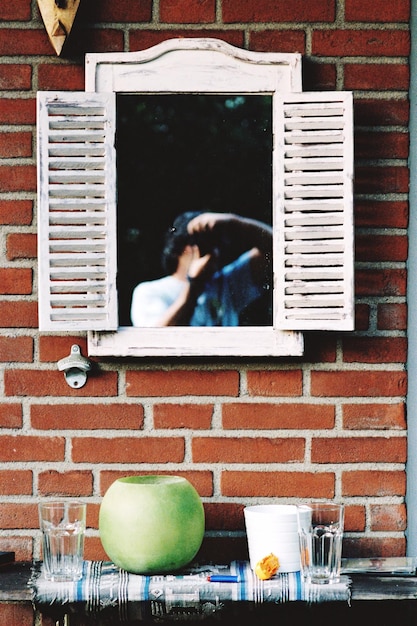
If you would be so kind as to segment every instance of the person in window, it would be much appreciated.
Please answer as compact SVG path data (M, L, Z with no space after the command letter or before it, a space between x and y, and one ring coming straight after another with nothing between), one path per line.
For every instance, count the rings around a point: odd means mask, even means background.
M134 327L194 326L238 326L243 312L253 303L268 295L270 302L270 264L272 252L272 228L265 223L235 214L206 212L200 213L188 212L178 216L167 234L163 256L163 262L167 275L158 279L140 283L133 291L131 307L131 320Z

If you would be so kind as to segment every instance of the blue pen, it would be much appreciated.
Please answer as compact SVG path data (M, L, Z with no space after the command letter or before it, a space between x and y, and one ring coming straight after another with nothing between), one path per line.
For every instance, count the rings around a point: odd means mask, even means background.
M239 577L234 575L211 575L206 579L210 582L230 582L235 583L239 582Z

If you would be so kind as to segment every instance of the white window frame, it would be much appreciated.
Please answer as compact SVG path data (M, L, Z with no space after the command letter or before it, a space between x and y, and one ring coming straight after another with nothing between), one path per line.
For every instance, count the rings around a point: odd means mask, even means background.
M352 330L353 326L353 174L352 97L348 92L314 93L316 113L303 117L303 106L309 106L310 96L302 92L301 73L301 58L299 54L258 53L236 48L219 40L205 39L172 39L141 52L93 54L86 55L86 94L138 93L145 94L205 93L218 94L268 94L272 96L274 144L273 161L273 202L274 320L271 327L206 328L177 327L173 328L154 328L114 327L115 311L108 316L114 321L107 326L87 326L89 355L109 356L301 356L303 352L303 330L312 329ZM323 137L324 152L309 154L307 171L298 161L298 148L309 134L311 123L315 124L314 133ZM324 252L325 261L319 270L297 259L322 257ZM336 136L343 141L343 156L328 150L327 145L333 146ZM312 296L319 306L311 305L311 285L323 285L323 294ZM322 112L326 124L322 131L312 116L320 116ZM313 208L306 213L299 206L299 196ZM342 110L333 126L329 121L340 106ZM339 217L335 222L332 206L339 203ZM43 189L39 195L40 206L48 202ZM337 160L344 160L341 171L333 171ZM114 257L116 232L111 245ZM54 326L44 323L44 329L53 330ZM109 297L115 307L115 297Z

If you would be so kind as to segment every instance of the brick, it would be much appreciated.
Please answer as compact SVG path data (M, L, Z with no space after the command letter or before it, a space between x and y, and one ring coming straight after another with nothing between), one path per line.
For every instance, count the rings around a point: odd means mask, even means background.
M34 124L36 121L36 102L35 98L0 98L0 123L12 125L20 124ZM28 203L31 201L20 201L22 203ZM12 201L10 202L19 203L19 201Z
M247 373L247 385L249 395L256 396L298 396L302 395L302 370L279 370L275 371L267 370L249 370Z
M15 301L10 301L0 302L0 327L5 328L38 328L38 305L37 301L29 301L17 300Z
M104 438L93 437L77 438L72 439L72 462L102 463L104 458L107 463L180 463L184 461L184 439L180 437L146 437L142 436L134 438L124 438L120 437Z
M187 428L195 430L210 429L212 421L213 411L213 404L155 404L153 410L154 427L164 429Z
M68 335L64 336L54 335L53 336L49 335L41 335L39 339L39 357L41 362L50 362L54 363L66 356L70 353L72 345L78 345L83 355L87 355L87 342L85 337L80 337Z
M94 537L86 536L85 541L84 558L87 560L95 560L99 561L102 560L106 561L110 560L108 556L105 552L102 545L99 537Z
M28 268L0 268L0 293L7 295L28 295L32 293L32 270Z
M344 397L388 397L405 396L407 388L407 380L406 373L402 371L391 371L387 370L383 371L347 371L341 372L312 371L311 376L311 393L313 396L326 397L335 397L339 396Z
M32 69L30 65L26 64L5 64L0 66L0 90L5 91L27 91L31 89L32 85Z
M379 194L390 193L408 193L409 179L409 169L405 166L377 166L359 166L356 170L356 178L355 187L357 193Z
M326 437L313 439L311 446L311 459L313 463L374 463L378 462L385 463L405 463L407 454L407 443L405 437L392 437L388 438L378 437Z
M357 269L355 273L355 292L357 297L362 296L406 296L406 271L402 269L375 269L371 270L361 269Z
M374 496L380 497L397 496L404 496L406 487L406 476L405 471L363 470L342 472L342 494L346 497L363 496L367 497Z
M0 461L5 462L28 461L63 461L65 452L65 442L63 437L38 436L24 435L20 434L16 436L10 435L4 435L0 436Z
M83 497L93 495L93 476L91 470L75 470L63 472L49 470L40 473L38 479L38 491L41 496L62 496Z
M380 330L407 330L407 305L404 303L380 303L377 308L377 328Z
M350 363L354 362L375 363L388 363L392 362L405 363L407 359L407 339L404 337L345 337L343 340L343 360Z
M355 206L355 226L360 227L389 228L407 228L408 222L408 203L405 201L387 201L367 200L357 199Z
M74 57L87 52L92 52L96 53L103 52L124 52L124 34L122 30L112 28L101 29L82 27L77 32L77 36L70 37L65 50L66 55Z
M361 56L383 57L396 56L408 56L410 51L410 33L407 31L401 31L392 29L376 30L348 30L337 29L333 30L314 30L312 34L312 54L318 56L334 56L338 57Z
M355 306L355 330L368 330L370 321L370 305L362 303L357 303Z
M23 420L22 405L19 403L12 402L14 403L0 403L0 428L22 428Z
M159 7L159 16L161 22L170 23L210 23L215 21L216 17L216 0L160 0Z
M31 495L33 492L33 478L32 471L28 470L19 470L13 469L11 470L0 470L0 477L1 491L2 495Z
M20 370L10 369L5 372L5 394L11 396L33 396L37 397L48 396L71 396L75 397L102 396L117 396L117 372L100 372L100 376L95 377L90 375L84 387L75 389L70 388L66 382L62 372L49 370L48 371Z
M334 498L335 478L333 472L312 473L303 471L299 472L261 471L223 471L221 477L221 492L222 496L239 497L274 497L309 498L325 498L330 499Z
M405 407L404 403L386 404L367 404L362 403L358 404L347 404L343 405L343 428L350 430L375 430L379 429L386 430L403 430L406 428Z
M25 191L29 191L34 192L36 189L36 167L32 165L7 165L3 166L0 166L0 186L4 192Z
M85 91L84 82L85 79L83 66L73 65L51 64L40 64L38 67L38 86L39 90L56 90Z
M0 527L3 529L36 529L39 527L38 508L36 503L26 504L27 503L3 502L0 508Z
M245 437L234 438L230 437L194 437L192 441L192 457L194 463L279 463L302 462L304 458L305 438L285 438L259 437L255 438Z
M359 2L356 0L345 0L345 17L346 21L355 22L382 22L386 23L393 22L408 22L410 17L410 0L397 0L396 2L388 3L384 0L362 0Z
M205 536L200 549L196 556L197 563L229 563L235 560L248 560L248 549L247 540L245 535L238 536L229 534L225 536ZM249 623L240 619L239 623ZM236 623L235 621L230 623Z
M21 131L14 132L0 132L0 158L32 157L32 136L31 132Z
M29 21L31 18L31 0L21 0L17 3L16 0L2 0L0 7L0 21Z
M316 362L325 363L335 363L337 356L337 341L334 334L323 332L318 333L316 332L304 332L304 357L306 362L312 363Z
M355 124L359 126L379 127L380 126L401 126L408 127L410 110L409 100L405 99L390 99L387 95L384 99L375 99L371 97L355 100Z
M0 551L11 551L15 552L15 557L16 561L21 561L28 562L32 561L33 557L33 538L29 536L0 536Z
M232 403L222 405L222 424L224 429L265 429L269 430L282 429L297 429L301 430L314 429L329 429L334 427L335 421L335 407L331 405L321 405L297 403L293 404L287 403L277 404L273 403Z
M110 429L114 430L129 429L142 429L144 414L143 405L119 403L115 404L91 403L74 406L74 404L60 404L33 404L30 409L31 424L33 428L42 430L69 429L78 431L85 430Z
M6 243L6 252L8 261L9 260L36 258L37 256L37 235L30 233L12 233L7 236Z
M354 149L355 157L359 159L404 159L408 158L409 146L409 136L407 132L393 132L385 131L381 132L367 131L358 131L355 135L355 145Z
M185 29L178 30L173 29L161 30L137 30L133 29L129 31L129 51L143 50L168 39L181 37L198 38L209 36L223 40L233 45L242 47L244 44L244 38L243 31L239 30L225 31L223 30Z
M362 90L385 91L391 91L395 90L402 91L407 91L409 86L409 67L405 64L393 64L381 63L373 64L367 63L363 64L353 63L349 63L344 66L344 88L348 90Z
M86 526L90 528L99 529L99 523L100 503L89 502L86 513Z
M0 56L31 55L46 55L51 54L51 46L45 29L20 29L18 30L10 28L11 29L2 29L2 36L0 39Z
M345 505L345 518L344 525L345 531L350 532L364 532L366 525L366 508L362 505Z
M0 623L9 626L34 626L35 622L35 614L31 602L8 603L0 602Z
M376 504L371 504L370 509L370 527L372 531L381 532L386 531L393 532L405 531L407 527L407 517L405 504L384 504L380 505Z
M243 510L245 505L232 502L207 502L204 503L206 530L229 531L237 530L241 531L245 531L244 515Z
M0 336L0 362L10 363L17 362L32 362L34 353L33 341L33 337L23 336L8 337L6 336Z
M313 60L307 56L308 57L303 58L302 71L303 90L306 91L329 90L333 90L336 88L337 74L336 66L334 63L324 62Z
M175 470L175 475L185 477L195 488L201 497L208 497L213 496L213 475L211 471L207 470L195 470L179 471ZM127 476L144 475L151 475L156 473L153 471L142 471L138 472L126 470L102 470L100 473L100 494L103 495L114 481ZM157 475L172 475L173 471L161 471L158 469Z
M5 225L29 225L32 223L33 215L33 203L29 200L0 200L0 224Z
M223 0L222 5L222 15L224 23L251 22L332 22L335 20L335 4L334 0L317 0L313 2L306 3L302 0L293 0L290 3L285 0L258 0L254 3L253 0L239 0L239 3L232 0Z
M125 23L150 21L152 18L152 4L151 0L142 0L139 2L133 2L130 0L119 0L115 3L114 0L103 0L97 5L87 3L80 8L81 14L85 22L99 23L102 22L118 22Z
M382 537L343 537L343 556L353 558L371 558L377 555L382 557L405 556L406 543L404 538Z
M249 46L251 50L262 52L275 52L292 53L297 52L301 54L305 53L306 47L306 36L304 31L300 30L277 30L269 30L251 31L249 35Z
M174 370L166 371L158 370L154 371L126 371L126 390L128 396L195 396L214 395L237 396L239 389L239 375L237 371Z

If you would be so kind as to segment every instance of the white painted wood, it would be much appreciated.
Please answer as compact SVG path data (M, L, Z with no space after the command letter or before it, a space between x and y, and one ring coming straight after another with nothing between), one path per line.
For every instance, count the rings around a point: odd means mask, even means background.
M285 91L297 92L302 90L301 71L301 56L297 54L259 53L236 48L222 41L208 38L196 39L171 39L144 51L116 54L89 54L86 58L86 91L104 91L150 93L267 93L273 95ZM275 326L266 328L210 329L167 328L151 329L120 328L116 333L89 333L89 353L93 355L117 355L150 356L158 354L171 355L269 355L277 356L301 355L303 340L301 334L284 331Z
M276 174L279 187L279 225L276 232L278 254L275 255L275 290L277 307L278 327L303 330L352 330L354 325L353 274L354 249L353 244L353 139L352 94L344 92L320 93L280 94L275 120L278 170Z
M116 247L115 156L114 145L115 123L115 94L58 93L42 92L38 94L38 196L39 322L40 330L112 330L118 327L117 313L116 272L117 268Z
M235 47L223 41L212 38L182 38L166 40L144 51L125 53L86 54L86 91L103 91L157 93L273 93L277 91L302 91L301 72L301 54L263 53L250 51Z
M41 330L89 329L89 354L100 356L154 356L207 355L300 356L303 350L302 329L353 329L353 214L352 205L353 152L351 95L343 92L302 94L300 54L250 53L214 39L179 39L164 42L144 51L131 53L86 55L86 94L40 95L40 127L49 127L39 139L40 301ZM267 93L272 95L274 132L273 176L274 270L274 322L272 327L240 328L117 328L117 306L115 286L116 257L114 121L110 113L114 104L107 101L105 117L100 92L118 93ZM82 100L89 103L89 115L77 106ZM62 101L67 108L62 116Z
M96 356L176 356L229 356L233 355L256 356L301 356L303 352L303 337L301 333L289 331L273 331L269 328L260 327L243 328L235 327L226 329L216 328L176 327L174 334L170 328L148 328L144 329L127 327L120 327L118 331L111 333L93 332L89 333L89 354Z

